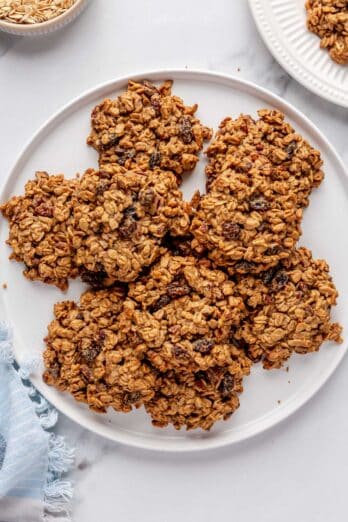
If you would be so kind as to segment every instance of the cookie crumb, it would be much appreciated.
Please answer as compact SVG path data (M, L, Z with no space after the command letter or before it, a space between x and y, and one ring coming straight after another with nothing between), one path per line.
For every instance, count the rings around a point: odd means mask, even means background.
M2 286L3 289L7 289L7 283L3 283Z

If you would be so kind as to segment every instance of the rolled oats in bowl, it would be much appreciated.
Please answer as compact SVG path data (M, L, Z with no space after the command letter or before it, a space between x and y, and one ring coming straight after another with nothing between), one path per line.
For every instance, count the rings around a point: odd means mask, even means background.
M63 27L74 20L83 10L86 6L89 0L0 0L0 30L16 35L27 36L42 35L50 33Z

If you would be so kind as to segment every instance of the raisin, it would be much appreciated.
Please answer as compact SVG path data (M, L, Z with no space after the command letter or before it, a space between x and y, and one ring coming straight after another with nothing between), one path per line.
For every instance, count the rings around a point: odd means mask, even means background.
M53 217L54 210L53 206L50 205L46 203L41 203L40 205L34 208L34 215L37 215L43 217Z
M243 350L245 350L247 345L243 339L238 339L233 335L231 335L229 340L231 344L232 344L237 348Z
M51 367L47 369L47 371L51 377L55 380L59 377L60 373L60 367L58 363L59 362L55 362Z
M182 140L185 144L190 144L194 139L191 122L189 117L184 117L181 119L180 128L180 136Z
M249 201L249 205L252 210L261 211L265 211L269 209L270 205L268 201L262 196L253 196Z
M87 382L92 382L93 380L93 373L90 368L86 365L81 365L80 368L80 372Z
M80 276L83 282L89 284L92 288L97 289L101 288L103 287L103 283L105 279L107 276L106 272L103 270L96 271L96 272L88 270L84 268L82 268L80 272Z
M178 358L181 359L186 359L186 361L189 357L189 356L186 351L179 346L175 345L173 345L172 348L172 352L173 356Z
M150 169L154 169L156 166L160 166L161 162L161 153L157 151L153 153L152 153L149 160L149 167Z
M297 141L293 140L295 141L290 142L288 146L286 147L286 151L288 155L288 159L292 159L291 158L297 149Z
M119 156L117 160L117 163L121 166L125 165L126 161L130 159L133 159L136 153L135 150L125 151L122 149L114 151L119 155Z
M289 279L289 278L285 271L283 270L279 270L275 275L272 281L272 290L277 291L281 290L287 283Z
M232 375L230 373L226 372L224 375L219 387L219 391L221 394L223 398L228 398L230 397L233 390L234 384L234 379Z
M139 392L126 392L123 397L123 401L124 405L130 405L139 402L139 401L141 398L141 393Z
M302 281L300 281L297 285L297 289L303 292L307 292L308 290L308 285Z
M183 276L179 276L170 283L167 287L167 292L170 298L174 299L180 297L187 295L191 292L191 289L186 280Z
M98 335L99 342L103 344L106 338L106 334L105 331L101 330Z
M156 193L154 189L155 188L149 187L143 191L139 196L139 200L142 206L148 209L152 207L156 199Z
M246 350L246 354L247 356L253 363L257 363L261 361L262 357L262 353L260 350L260 353L256 355L257 354L253 354L251 350L248 348Z
M274 299L271 295L266 294L263 299L264 303L264 304L269 305L273 303Z
M144 87L144 94L149 97L151 97L155 94L159 94L159 92L156 86L151 82L147 80L144 80L141 82Z
M106 150L112 147L113 146L118 145L119 141L120 141L120 137L115 134L111 134L108 141L102 145L103 150Z
M240 225L234 222L227 222L229 221L222 223L222 234L226 239L230 240L237 239L240 233L241 229Z
M103 194L107 188L107 184L105 182L101 181L97 186L95 192L97 196Z
M81 320L85 319L84 318L83 314L80 312L76 315L76 319Z
M153 108L155 112L155 116L157 116L157 117L161 115L161 107L160 100L157 95L153 95L151 99L151 105Z
M170 301L171 303L171 299L167 294L163 294L152 306L150 309L150 312L153 313L157 311L168 304Z
M88 363L92 363L101 351L103 342L98 342L94 340L92 340L92 341L88 347L80 348L80 353L82 358Z
M244 261L239 261L235 266L236 271L240 272L241 273L252 273L255 267L255 263L242 260Z
M265 251L265 255L270 255L268 256L277 255L281 250L281 248L279 246L276 246L268 248Z
M277 267L272 267L266 271L261 275L261 279L264 284L268 286L269 285L270 285L274 277L278 271L280 269Z
M262 233L266 231L268 229L268 225L266 221L262 221L258 228L257 229L258 232Z
M132 205L124 210L123 214L123 218L119 226L118 231L121 239L127 239L133 235L137 228L137 222L136 224L137 217L135 208Z
M193 350L202 354L206 354L210 353L214 346L214 341L207 339L199 339L193 343Z

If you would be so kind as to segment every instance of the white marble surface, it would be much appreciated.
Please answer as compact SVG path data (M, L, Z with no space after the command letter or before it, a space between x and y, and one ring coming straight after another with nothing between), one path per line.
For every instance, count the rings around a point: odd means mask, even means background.
M155 522L233 520L240 522L290 522L297 520L308 522L340 522L347 518L348 422L346 399L348 392L348 361L346 358L335 375L319 394L299 412L279 426L252 440L220 451L180 456L142 452L110 443L88 432L61 415L58 428L77 448L77 468L72 474L76 487L73 509L73 522L121 521L134 522ZM60 32L43 39L28 40L0 35L0 135L1 139L0 176L3 181L24 144L41 123L70 99L88 88L117 76L149 69L176 67L203 68L234 74L264 86L296 105L330 138L344 159L348 161L347 137L348 111L324 101L307 91L294 81L276 64L258 36L245 0L177 0L171 3L159 0L93 0L84 14L72 25Z

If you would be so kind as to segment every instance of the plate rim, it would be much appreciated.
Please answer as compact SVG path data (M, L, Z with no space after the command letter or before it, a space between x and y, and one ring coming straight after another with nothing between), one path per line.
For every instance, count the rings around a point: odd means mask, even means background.
M342 92L331 85L329 90L325 87L316 85L317 81L313 76L311 72L304 67L294 62L290 54L271 33L271 28L265 17L258 16L262 6L263 0L248 0L250 10L254 21L260 35L264 43L271 54L289 75L307 89L321 98L341 107L348 108L348 94L342 97ZM325 52L320 49L318 40L318 51Z
M294 106L269 90L254 83L232 75L202 69L170 68L149 70L138 73L125 75L100 83L76 96L53 113L26 142L1 187L0 194L1 201L8 196L10 185L17 176L16 174L30 153L31 149L37 147L47 131L64 119L65 115L73 110L77 110L81 102L87 103L89 98L95 99L99 91L120 87L130 79L148 78L157 81L169 78L182 79L204 80L223 84L229 87L237 85L247 91L255 91L261 96L268 98L270 102L281 107L290 118L299 117L305 126L316 135L319 141L323 141L348 181L348 172L341 158L331 143L316 125L304 114ZM125 429L113 432L106 426L89 425L88 419L76 418L69 404L61 404L59 400L48 399L56 409L84 428L109 440L140 449L165 452L188 452L210 450L224 447L247 440L266 431L282 422L305 405L326 383L340 364L348 350L348 345L346 341L331 363L321 373L321 377L307 390L300 390L271 415L267 413L255 421L252 421L244 426L242 433L234 432L232 438L230 432L221 433L215 438L188 439L178 439L173 442L173 437L153 440L151 435L130 435ZM34 376L31 381L41 394L45 396L46 385L38 377ZM0 307L4 308L3 298L0 293ZM20 359L14 346L13 350L16 360ZM257 427L252 426L255 422L259 423ZM301 397L297 397L301 391Z

